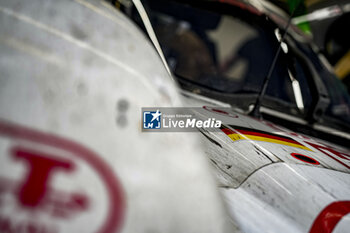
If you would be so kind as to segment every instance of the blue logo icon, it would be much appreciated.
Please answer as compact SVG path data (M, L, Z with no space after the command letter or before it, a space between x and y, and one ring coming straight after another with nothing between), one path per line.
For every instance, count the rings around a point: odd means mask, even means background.
M143 128L146 129L160 129L161 127L161 111L160 113L158 109L155 113L155 111L144 111L143 114Z

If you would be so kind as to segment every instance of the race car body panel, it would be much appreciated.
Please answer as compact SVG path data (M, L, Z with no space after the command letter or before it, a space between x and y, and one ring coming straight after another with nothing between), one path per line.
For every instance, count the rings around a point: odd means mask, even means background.
M350 199L350 162L350 154L347 149L315 138L293 132L285 128L266 121L259 120L229 109L219 105L215 105L193 94L189 95L184 92L184 102L197 106L203 106L201 113L222 121L223 125L220 132L211 132L201 129L207 155L212 162L223 195L229 208L232 218L237 221L243 232L258 232L262 229L267 232L318 232L312 230L324 228L327 224L327 218L316 219L325 208L333 203L342 202L347 203L337 209L346 209L337 213L341 216L331 230L335 232L344 232L345 227L350 225L345 216L350 212L347 204ZM327 215L338 214L332 212Z
M230 207L231 213L240 224L244 232L256 232L263 228L267 231L274 232L347 232L345 229L349 227L348 217L350 192L349 191L349 174L309 166L283 163L274 163L260 169L251 175L238 189L222 188L222 192ZM339 215L335 226L329 229L326 229L330 219L325 218L317 219L321 214L331 203L345 203L334 210L328 212L329 217L333 215ZM321 229L323 231L316 231L312 228ZM345 209L344 213L341 209Z
M70 1L37 1L0 1L0 196L0 232L98 232L103 233L126 232L223 232L232 231L232 223L228 219L204 154L199 145L198 135L181 133L143 134L140 128L141 108L145 106L181 106L175 83L167 72L152 46L141 31L128 19L107 2L82 0Z

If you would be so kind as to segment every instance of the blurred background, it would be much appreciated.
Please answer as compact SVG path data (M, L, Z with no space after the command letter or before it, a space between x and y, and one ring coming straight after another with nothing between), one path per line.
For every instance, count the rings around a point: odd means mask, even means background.
M350 0L271 0L271 2L282 9L288 14L290 15L295 8L292 22L305 32L307 35L311 36L313 40L332 65L337 76L347 87L349 92L350 84L350 53L349 49L350 35L349 29L350 21Z

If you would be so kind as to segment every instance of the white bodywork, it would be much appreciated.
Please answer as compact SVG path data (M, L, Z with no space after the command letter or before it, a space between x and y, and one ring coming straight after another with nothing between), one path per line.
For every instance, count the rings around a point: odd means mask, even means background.
M211 160L215 169L220 188L232 217L238 224L243 232L317 232L310 230L314 223L319 225L323 229L330 229L334 232L348 232L350 225L349 203L350 197L350 151L346 149L324 141L295 133L287 129L268 122L258 120L233 111L226 114L211 112L207 113L212 117L222 121L224 125L229 126L236 133L235 127L244 127L253 131L262 131L291 138L306 147L305 149L273 142L245 138L245 134L237 132L243 139L234 141L223 132L210 132L202 131L205 137L207 155ZM315 223L316 218L326 206L338 201L347 202L346 206L340 208L346 209L334 229L327 226L327 222L337 213L329 212L329 217ZM184 101L190 106L199 106L214 105L211 100L201 96L185 93ZM292 156L291 153L298 153L310 157L319 162L319 164L310 164L299 160ZM216 108L220 109L227 106L220 104L216 104Z
M209 166L199 143L199 135L179 133L146 134L141 132L141 108L145 106L181 106L176 86L164 67L156 52L146 38L128 19L105 2L80 0L72 1L39 1L1 1L0 6L0 107L0 232L209 232L226 232L234 229L224 209ZM41 163L39 172L28 153L59 161L65 161L70 165L50 171L44 190L38 191L43 184L36 184L28 191L31 175L36 177L35 183L48 173Z

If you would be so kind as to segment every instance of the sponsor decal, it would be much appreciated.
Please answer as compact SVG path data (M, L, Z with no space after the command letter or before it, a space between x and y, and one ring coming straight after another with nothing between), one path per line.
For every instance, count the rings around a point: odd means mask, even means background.
M230 125L234 130L231 129L226 127L221 127L221 130L229 137L234 141L243 140L248 140L261 141L274 143L289 146L298 148L311 151L309 148L289 137L284 136L267 132L258 130L253 130L253 129Z
M0 121L0 232L36 232L45 233L76 232L80 231L89 232L110 233L120 230L125 209L123 193L121 186L113 171L105 161L94 152L78 143L63 138L11 123Z

